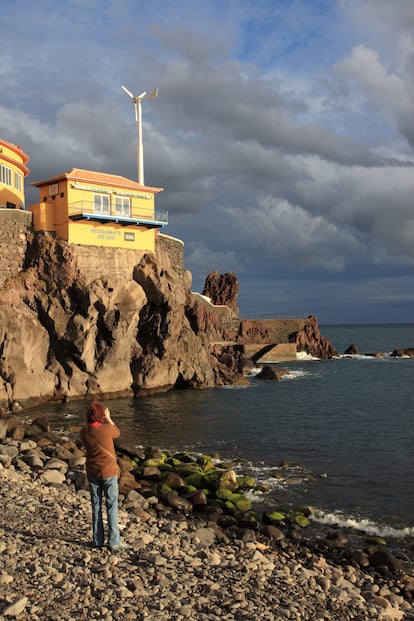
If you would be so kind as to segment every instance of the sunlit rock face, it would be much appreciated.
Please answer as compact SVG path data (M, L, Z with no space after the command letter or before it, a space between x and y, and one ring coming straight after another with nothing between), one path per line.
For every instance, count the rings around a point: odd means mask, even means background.
M131 269L132 277L128 279L113 278L110 274L89 282L78 268L75 247L42 233L32 238L28 246L25 269L8 282L0 293L0 403L3 410L16 409L51 400L59 401L93 397L103 398L135 395L167 390L175 386L199 388L231 383L238 373L222 363L210 352L210 340L199 324L198 310L190 291L191 275L173 268L168 256L161 251L156 254L147 254Z
M77 247L46 234L29 236L23 270L7 281L0 294L0 411L16 410L44 402L91 398L108 398L138 396L179 388L201 388L248 383L247 374L252 367L247 344L263 345L296 341L297 349L325 359L336 353L329 340L320 335L316 317L294 320L244 321L238 318L237 295L240 287L234 274L219 275L216 271L207 277L205 290L212 299L191 292L191 275L163 244L158 244L156 253L131 254L131 264L124 276L112 275L108 266L102 271L101 248L88 248L88 275L81 270ZM96 280L90 277L95 264L97 272Z

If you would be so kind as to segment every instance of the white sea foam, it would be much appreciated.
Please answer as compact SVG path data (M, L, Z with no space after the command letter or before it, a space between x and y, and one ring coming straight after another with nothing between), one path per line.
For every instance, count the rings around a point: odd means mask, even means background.
M370 535L382 537L389 537L397 539L414 536L414 527L407 527L399 529L384 524L380 524L368 519L350 516L346 516L340 513L326 513L320 510L313 510L310 515L310 519L318 523L352 529L364 532Z
M254 377L263 369L259 367L254 367L256 368L251 369L248 375L248 377Z
M306 371L300 370L289 370L289 373L285 375L282 377L282 381L286 381L290 380L301 379L306 376L310 375L310 373Z
M296 355L296 360L307 361L313 361L311 360L317 361L321 359L316 357L315 357L307 353L302 351L303 352L297 352Z

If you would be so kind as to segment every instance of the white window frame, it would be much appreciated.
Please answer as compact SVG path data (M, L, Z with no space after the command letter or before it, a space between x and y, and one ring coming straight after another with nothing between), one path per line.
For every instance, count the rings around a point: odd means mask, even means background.
M4 165L0 165L0 182L11 187L12 185L12 169Z
M108 215L110 214L110 196L107 194L94 194L94 200L93 204L95 213L100 213Z
M20 192L22 192L23 187L22 180L22 175L16 171L14 173L14 187Z
M131 199L128 197L118 196L114 196L114 213L117 215L126 216L130 216L131 208Z

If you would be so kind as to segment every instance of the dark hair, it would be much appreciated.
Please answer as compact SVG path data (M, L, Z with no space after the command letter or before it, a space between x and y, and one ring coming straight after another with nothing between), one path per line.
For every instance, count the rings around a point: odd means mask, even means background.
M88 408L86 412L86 418L88 423L97 422L101 423L105 421L105 412L107 408L101 403L96 401L91 403Z

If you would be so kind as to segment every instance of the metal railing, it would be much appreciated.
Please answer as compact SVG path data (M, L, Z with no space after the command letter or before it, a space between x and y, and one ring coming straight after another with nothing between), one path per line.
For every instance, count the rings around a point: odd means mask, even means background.
M115 205L108 205L108 208L104 207L99 210L93 201L79 201L74 203L69 204L68 210L68 214L71 219L86 219L115 222L130 224L144 225L156 227L162 227L168 225L168 211L162 210L147 209L143 207L136 207L132 206L129 214L119 212L115 212Z

